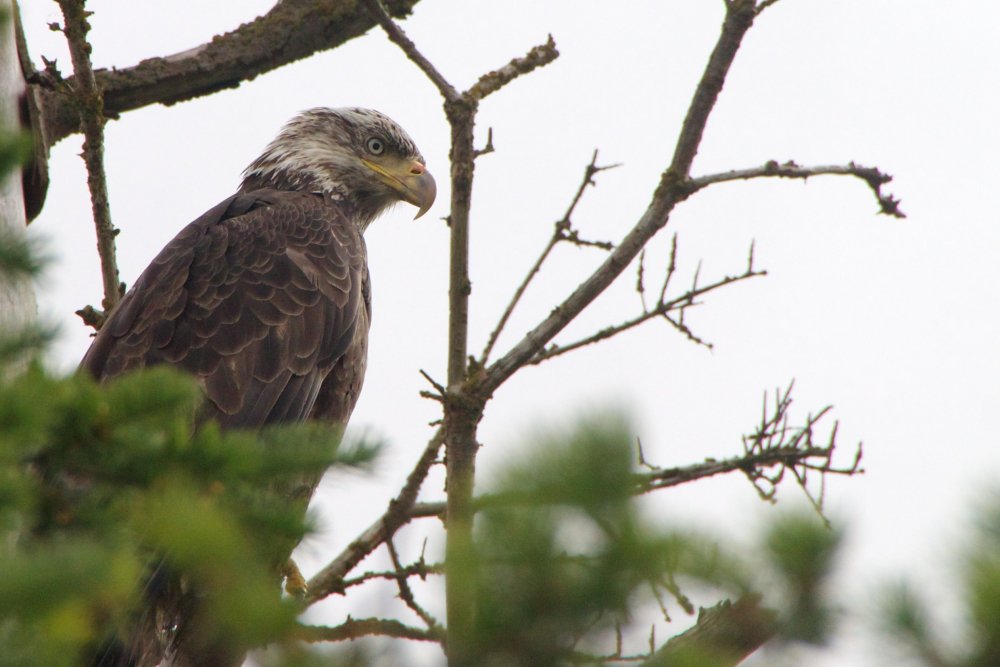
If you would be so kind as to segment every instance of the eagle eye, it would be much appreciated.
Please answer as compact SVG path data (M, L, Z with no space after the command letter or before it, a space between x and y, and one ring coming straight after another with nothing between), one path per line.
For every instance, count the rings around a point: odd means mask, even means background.
M367 150L373 155L381 155L385 149L385 142L381 139L377 137L372 137L367 140Z

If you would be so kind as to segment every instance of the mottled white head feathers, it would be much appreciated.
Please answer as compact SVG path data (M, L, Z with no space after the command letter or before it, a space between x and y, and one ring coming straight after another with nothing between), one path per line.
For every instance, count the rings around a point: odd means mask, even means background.
M289 121L261 155L244 170L241 192L264 188L318 192L342 202L363 229L386 208L402 199L420 207L422 215L433 201L435 192L433 178L423 168L424 161L413 141L402 128L387 116L375 110L360 108L314 108L301 113Z

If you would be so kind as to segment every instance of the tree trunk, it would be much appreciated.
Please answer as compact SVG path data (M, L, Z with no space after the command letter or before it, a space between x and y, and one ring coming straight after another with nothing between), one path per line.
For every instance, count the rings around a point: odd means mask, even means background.
M16 47L13 15L14 9L12 0L0 0L0 10L8 17L0 26L0 133L9 136L21 130L18 110L20 96L25 86ZM22 279L13 279L0 275L0 332L11 333L35 321L37 312L34 290L30 281ZM27 222L23 195L21 169L16 169L0 179L0 233L17 237L25 235Z

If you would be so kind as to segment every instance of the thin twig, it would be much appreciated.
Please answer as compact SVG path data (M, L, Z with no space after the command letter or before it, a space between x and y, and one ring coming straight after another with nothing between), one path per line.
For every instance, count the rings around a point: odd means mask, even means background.
M443 642L444 636L442 631L429 629L423 630L406 625L396 620L377 618L354 619L349 617L345 622L337 626L300 626L296 633L297 638L310 643L352 640L367 636L382 636L420 641Z
M440 625L434 617L420 605L416 601L406 576L397 576L396 580L400 595L400 597L411 610L420 617L427 627L429 631L443 631ZM393 540L390 538L386 540L386 546L394 567L397 572L405 572L406 570L400 561Z
M551 34L549 34L546 43L533 47L525 56L512 58L505 66L481 76L477 82L466 93L477 101L481 100L492 94L518 77L531 72L554 61L560 55Z
M756 9L756 14L759 16L764 10L778 2L778 0L761 0Z
M838 424L834 423L825 447L816 445L813 440L814 426L832 410L829 405L816 414L807 416L804 426L795 428L789 426L789 413L792 402L791 393L794 386L794 381L784 391L776 390L773 410L769 410L766 393L764 398L762 416L759 424L751 434L743 437L745 455L752 457L785 450L814 451L815 455L807 459L785 462L773 472L751 467L744 471L763 501L773 502L779 485L788 471L792 474L821 518L826 521L823 511L823 496L827 474L833 474L850 476L863 473L861 462L863 455L863 446L860 442L856 448L853 461L849 466L841 467L834 465L833 458L836 451L836 439ZM818 494L814 494L809 484L809 472L819 473L820 487Z
M743 472L760 492L759 482L766 477L769 483L777 484L782 479L784 471L796 468L806 468L820 473L850 476L864 471L860 468L861 450L859 443L852 465L838 467L831 462L835 449L832 441L826 446L815 445L804 437L797 437L786 444L746 452L742 455L721 459L708 459L702 462L685 466L661 468L646 463L647 471L633 474L633 494L639 495L733 472ZM539 502L539 497L529 494L504 493L482 495L473 500L476 511L513 505L534 504ZM411 518L437 517L445 514L445 504L440 502L425 502L414 505L411 511ZM766 471L777 466L780 472L766 476ZM821 416L809 418L809 427L815 424ZM774 494L762 494L762 498L770 500Z
M692 289L673 299L662 301L652 308L630 319L616 325L610 326L579 340L563 345L552 345L537 353L526 365L536 365L553 358L612 337L636 327L656 317L662 317L671 325L690 339L709 348L713 347L699 338L681 321L667 317L670 312L687 308L696 305L695 298L734 283L757 277L767 276L767 271L750 271L737 276L727 276L713 283L697 288Z
M697 480L737 471L759 471L775 466L794 466L815 458L826 460L829 450L822 447L813 447L787 446L750 454L718 460L711 459L701 463L681 467L667 468L654 472L635 474L637 492L644 493L659 489L677 486Z
M427 77L438 89L446 101L456 101L460 98L460 94L419 50L400 27L392 19L380 0L364 0L365 5L371 15L385 31L389 39L401 49L411 61L415 63Z
M440 575L444 573L444 563L436 563L428 564L422 559L416 563L404 566L400 569L380 571L368 571L356 577L344 579L343 584L344 590L358 586L374 580L396 580L400 578L418 577L423 580L430 574ZM411 514L414 519L418 516L417 506L422 505L418 503ZM439 503L438 505L443 512L443 503Z
M63 31L68 44L75 74L75 86L73 90L78 108L81 128L84 134L83 155L88 174L88 183L97 238L97 246L100 260L103 289L102 309L105 315L111 311L123 295L124 290L120 280L116 257L115 238L119 231L112 225L103 157L104 147L104 132L103 97L100 89L97 85L90 60L91 47L87 41L87 34L90 29L88 18L91 14L84 9L84 0L58 0L64 17ZM103 316L87 322L98 328L103 324Z
M800 166L793 161L781 163L772 160L759 167L735 170L692 178L686 181L691 194L711 185L731 181L773 177L801 179L805 180L811 177L823 175L853 176L865 182L873 192L879 204L880 213L898 218L906 217L899 207L900 201L892 195L882 193L882 187L893 180L892 176L882 172L877 168L858 165L852 161L845 165Z
M412 519L410 511L416 501L421 486L434 462L443 443L443 431L439 428L432 437L420 458L409 475L405 485L390 503L385 513L350 543L341 553L310 579L304 602L308 606L334 593L344 593L344 577L371 552L394 535L396 531Z
M678 242L677 234L672 235L671 246L666 273L659 294L658 303L663 304L666 299L666 295L670 285L671 280L676 271L677 264L676 260L677 256Z
M689 177L689 172L707 122L742 40L755 19L753 0L737 0L729 6L722 30L685 117L670 165L663 174L650 205L630 231L592 275L585 280L544 319L505 355L487 368L478 385L480 391L489 395L515 372L526 364L568 324L574 319L631 264L648 241L665 226L673 209L686 195L683 185Z
M643 312L647 312L648 309L645 298L644 272L645 266L645 248L640 252L637 264L636 290L639 296Z
M495 151L493 140L493 128L489 126L487 134L487 141L483 148L474 150L474 157L477 158Z
M423 390L419 393L422 397L441 402L445 400L447 391L445 387L436 381L426 372L422 369L419 369L419 373L423 376L434 389L434 392Z
M486 344L477 362L481 366L485 365L499 337L527 289L558 242L566 238L565 232L573 227L571 221L574 212L588 186L596 186L595 175L600 172L617 167L617 164L602 166L597 165L598 152L595 148L591 160L585 168L583 177L563 216L555 223L553 233L542 252L522 280L490 335Z

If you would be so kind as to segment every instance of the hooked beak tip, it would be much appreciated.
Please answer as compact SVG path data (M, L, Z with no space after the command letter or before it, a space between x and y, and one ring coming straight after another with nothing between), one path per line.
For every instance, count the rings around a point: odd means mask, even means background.
M432 206L436 198L436 183L429 171L423 170L420 174L415 174L412 178L412 182L408 184L410 192L415 196L409 202L418 207L418 211L414 219L415 220L423 216Z

